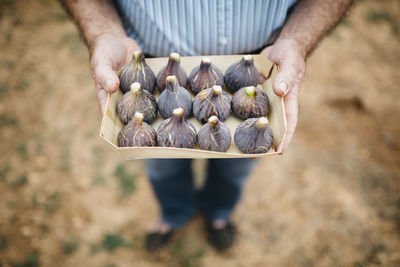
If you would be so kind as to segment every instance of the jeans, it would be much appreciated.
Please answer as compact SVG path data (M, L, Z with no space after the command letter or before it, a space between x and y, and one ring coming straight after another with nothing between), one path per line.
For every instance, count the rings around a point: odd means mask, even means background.
M176 229L187 222L199 211L203 212L209 222L220 219L224 220L228 220L240 198L243 186L253 167L257 160L245 159L208 159L207 176L203 189L195 190L191 165L193 159L149 159L147 162L147 171L156 197L160 205L161 211L162 221L168 224L172 229Z

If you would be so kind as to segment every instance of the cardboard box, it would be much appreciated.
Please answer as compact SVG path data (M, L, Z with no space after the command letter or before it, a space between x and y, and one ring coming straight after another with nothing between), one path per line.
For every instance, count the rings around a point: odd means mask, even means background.
M196 145L195 149L170 148L160 147L118 147L117 143L117 139L120 129L124 126L117 116L117 106L122 94L119 89L116 93L108 95L107 103L105 112L103 116L100 131L100 137L106 141L120 156L127 160L151 158L240 158L261 157L278 154L282 151L275 152L272 147L267 153L257 154L245 154L240 152L234 143L233 138L237 126L243 121L232 114L224 123L231 129L232 139L232 143L230 149L226 152L217 152L201 150ZM275 95L272 89L272 82L278 70L276 65L274 65L262 55L253 55L254 62L261 75L267 79L262 85L257 85L268 95L270 102L270 113L268 117L274 136L274 147L284 140L287 128L283 98ZM219 67L223 73L234 62L242 58L244 55L231 55L227 56L208 56L213 64ZM194 67L199 65L201 61L205 56L197 56L193 57L181 57L181 64L188 76ZM147 64L149 65L156 75L162 67L167 64L168 58L154 58L146 59ZM157 120L151 124L155 131L163 120L159 114ZM190 120L198 131L202 125L191 115ZM155 88L155 96L158 100L159 94Z

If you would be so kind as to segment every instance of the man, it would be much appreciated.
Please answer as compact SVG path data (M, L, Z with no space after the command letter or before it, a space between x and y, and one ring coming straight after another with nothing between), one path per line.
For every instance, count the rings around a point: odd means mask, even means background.
M279 145L285 150L290 142L297 123L299 90L305 69L305 59L328 31L334 27L352 4L353 0L338 0L334 1L318 0L278 0L262 1L228 0L214 1L178 0L174 1L140 0L135 1L121 0L81 0L63 0L64 4L78 25L89 49L91 68L101 109L104 113L107 94L113 93L118 89L119 81L115 71L128 63L134 50L142 49L149 56L166 56L171 52L177 52L183 56L188 55L233 54L259 52L273 62L279 64L280 69L273 83L274 93L284 97L287 121L287 135L284 143ZM205 214L210 243L219 250L225 250L233 244L235 236L235 228L230 219L232 212L240 197L241 189L255 162L248 159L227 159L209 160L207 180L203 189L199 192L195 191L192 180L191 159L147 160L148 173L156 196L161 206L161 216L146 238L146 248L152 252L167 244L173 231L188 221L196 212L201 211Z

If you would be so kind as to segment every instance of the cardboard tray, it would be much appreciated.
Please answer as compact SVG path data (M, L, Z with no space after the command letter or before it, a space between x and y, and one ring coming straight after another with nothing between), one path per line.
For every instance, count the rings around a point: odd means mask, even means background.
M117 106L122 94L120 90L108 96L105 112L103 116L100 131L100 137L110 144L114 151L126 160L153 158L248 158L261 157L278 154L282 151L274 151L274 147L284 140L287 127L283 98L276 95L272 89L272 82L277 72L277 66L272 64L268 59L261 55L253 55L254 62L260 73L267 80L261 85L257 85L268 95L270 102L270 113L268 117L274 136L274 142L273 146L267 153L257 154L245 154L240 152L234 143L233 138L237 126L243 121L232 114L229 117L224 123L230 128L232 136L232 143L230 149L226 152L217 152L201 150L197 146L193 149L172 148L158 147L126 147L120 148L117 144L117 139L120 129L124 126L117 116ZM208 56L213 64L217 65L223 73L235 61L241 59L244 55L231 55L227 56ZM199 65L201 61L205 56L196 56L192 57L181 57L181 64L188 76L194 67ZM156 75L162 67L167 64L168 58L154 58L146 59L146 63L149 65ZM163 120L159 114L158 118L151 124L155 131ZM198 131L202 125L191 115L190 120ZM155 96L158 101L159 95L157 89L155 89Z

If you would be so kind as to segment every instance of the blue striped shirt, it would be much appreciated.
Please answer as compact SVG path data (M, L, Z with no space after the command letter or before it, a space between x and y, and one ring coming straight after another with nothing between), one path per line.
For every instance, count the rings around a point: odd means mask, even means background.
M188 55L236 54L252 51L271 43L285 22L288 11L297 0L186 0L185 0L113 0L120 15L127 34L137 42L145 53L156 56L166 56L172 52L177 52L183 56Z

